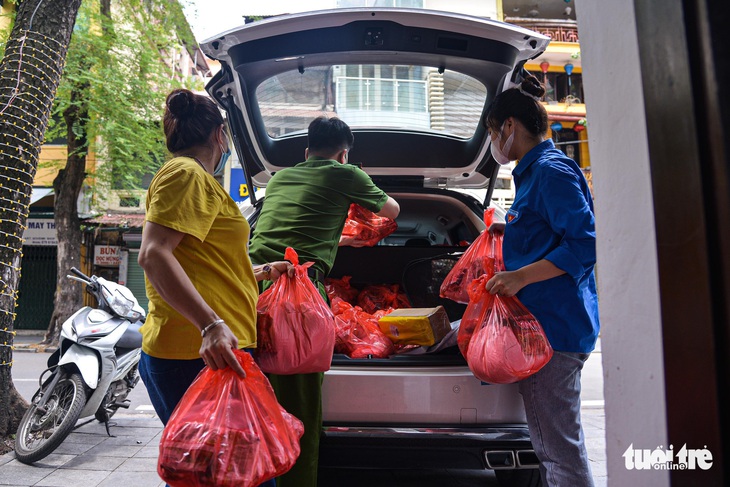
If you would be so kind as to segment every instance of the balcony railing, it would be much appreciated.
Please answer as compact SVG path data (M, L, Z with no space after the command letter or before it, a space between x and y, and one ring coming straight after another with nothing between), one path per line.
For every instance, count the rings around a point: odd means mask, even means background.
M357 110L395 112L401 111L412 112L427 112L426 98L427 86L426 81L420 80L338 76L336 80L336 98L339 109L353 109Z

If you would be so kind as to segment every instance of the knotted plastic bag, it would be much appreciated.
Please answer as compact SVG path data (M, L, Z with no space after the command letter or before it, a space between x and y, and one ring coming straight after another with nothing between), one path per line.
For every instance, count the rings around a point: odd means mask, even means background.
M339 279L331 278L326 278L324 284L326 293L331 303L333 303L336 298L339 298L350 304L356 304L359 291L349 283L352 277L346 275Z
M440 297L449 299L461 303L469 303L468 287L473 280L484 274L492 271L494 267L494 255L495 239L501 247L502 235L490 235L488 229L494 221L494 208L488 208L484 213L484 220L487 230L483 231L466 250L444 280L440 288Z
M214 371L206 366L191 385L174 411L163 432L159 447L158 472L161 478L171 486L202 487L253 487L288 471L295 464L300 452L299 440L304 432L303 424L279 405L270 384L248 353L236 350L236 357L246 373L246 378L239 377L230 367Z
M523 379L535 373L551 360L553 351L542 327L534 316L517 298L490 294L484 286L491 276L489 272L473 282L469 287L470 300L461 323L464 328L464 337L470 334L470 330L476 328L468 341L458 335L457 342L473 374L482 381L498 384L512 383ZM495 272L504 271L501 242L495 248ZM468 318L467 324L463 319Z
M257 306L257 342L256 359L258 364L264 372L283 375L322 372L329 370L334 349L335 337L333 313L307 275L307 270L312 264L312 261L299 266L298 254L291 248L287 248L284 257L294 265L295 273L294 277L289 277L287 273L277 279L271 287L260 296Z
M394 344L381 330L378 323L379 315L383 315L390 311L376 311L377 315L367 313L358 306L353 306L338 297L332 304L332 308L335 313L336 342L335 349L336 353L342 353L352 358L364 358L368 357L381 358L386 358L395 352Z
M360 292L357 299L357 305L361 307L365 312L372 314L379 310L406 308L412 307L407 297L401 289L399 284L381 284L379 285L370 285L363 288Z
M353 203L349 209L348 214L338 246L349 246L356 247L373 246L385 237L394 232L398 228L395 220L385 217L381 217L361 206Z

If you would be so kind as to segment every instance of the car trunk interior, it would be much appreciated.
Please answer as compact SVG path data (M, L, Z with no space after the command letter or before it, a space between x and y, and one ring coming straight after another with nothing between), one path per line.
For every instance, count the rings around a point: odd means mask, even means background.
M451 322L459 320L467 306L438 296L441 283L461 255L484 228L484 223L468 204L470 200L454 193L435 190L431 193L390 193L401 205L401 213L397 219L398 229L374 247L340 247L332 270L328 277L337 279L351 275L350 285L360 290L369 285L388 284L398 284L409 300L413 307L425 308L443 305ZM357 362L384 363L401 363L405 365L432 365L437 362L463 365L463 360L457 349L453 347L437 354L393 356L389 359L361 359ZM351 359L342 356L339 360L350 363Z

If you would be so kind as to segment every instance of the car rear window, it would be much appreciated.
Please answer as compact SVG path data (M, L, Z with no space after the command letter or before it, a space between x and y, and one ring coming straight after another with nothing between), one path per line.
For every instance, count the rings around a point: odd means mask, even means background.
M312 119L320 115L337 116L354 128L382 128L400 130L437 132L464 139L472 138L477 127L487 95L486 87L474 78L452 71L439 72L437 68L408 65L392 65L353 64L345 65L307 67L306 69L283 72L262 82L256 90L256 98L268 135L275 138L306 130Z

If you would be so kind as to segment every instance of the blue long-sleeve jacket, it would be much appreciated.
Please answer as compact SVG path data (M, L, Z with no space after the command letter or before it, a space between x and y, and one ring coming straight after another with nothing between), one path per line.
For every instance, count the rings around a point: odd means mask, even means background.
M506 270L515 270L545 258L567 273L560 276L526 286L516 295L541 323L552 346L556 351L573 352L589 352L593 350L599 329L598 306L594 273L596 257L595 244L595 229L592 199L588 185L578 165L555 147L552 140L548 139L532 149L519 162L513 172L516 189L515 201L507 214L503 250Z

